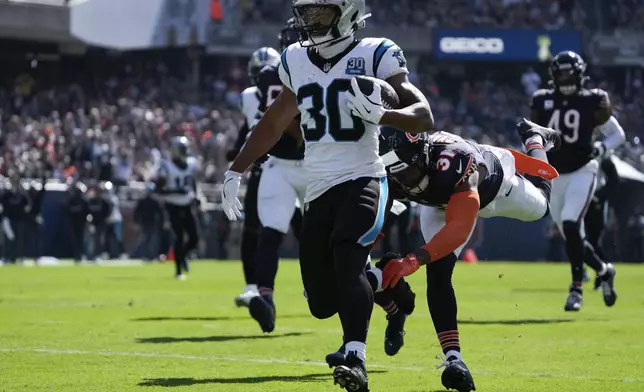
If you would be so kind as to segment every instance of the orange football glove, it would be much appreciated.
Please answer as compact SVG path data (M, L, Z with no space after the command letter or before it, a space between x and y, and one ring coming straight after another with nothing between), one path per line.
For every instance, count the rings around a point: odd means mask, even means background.
M390 260L385 267L383 271L383 280L382 287L385 289L389 287L393 288L398 284L399 280L405 276L409 276L421 268L415 254L410 254L403 258Z

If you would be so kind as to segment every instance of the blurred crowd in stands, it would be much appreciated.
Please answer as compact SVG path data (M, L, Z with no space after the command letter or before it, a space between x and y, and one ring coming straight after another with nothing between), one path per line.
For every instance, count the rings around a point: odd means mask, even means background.
M181 134L188 135L201 164L202 182L217 182L226 168L225 151L233 144L242 119L234 107L245 84L245 74L241 66L232 67L227 73L205 76L201 88L203 98L192 104L179 98L189 95L190 84L167 74L167 69L157 64L152 70L149 64L139 64L139 68L126 66L120 74L86 84L73 83L43 88L27 71L11 80L0 89L1 142L0 174L6 175L15 170L23 176L39 178L44 176L64 179L70 176L122 183L129 179L143 181L147 179L171 136ZM489 78L456 81L456 87L441 85L441 77L421 74L413 75L432 105L438 128L487 144L500 145L519 145L513 129L518 117L529 117L528 94L541 84L541 77L529 68L521 79L513 80ZM644 94L641 71L637 71L626 96L607 81L597 85L610 93L618 117L627 132L632 151L627 154L637 156L643 148L636 143L644 138Z
M367 3L368 11L372 13L371 23L383 25L435 27L469 27L473 26L488 27L544 27L554 29L558 28L579 26L583 24L586 11L574 0L438 0L431 1L423 0L402 0L398 1L382 0L369 0ZM289 0L244 0L246 20L265 20L282 21L285 15L284 10L288 10ZM630 3L625 0L620 3Z
M184 77L190 70L179 68L172 73L163 62L139 59L118 59L110 70L104 73L83 71L79 65L55 82L40 80L36 74L41 74L50 64L36 64L6 79L0 87L0 142L3 152L0 158L0 174L6 175L14 171L28 177L89 178L117 183L129 180L147 180L156 161L165 149L168 139L178 133L189 136L193 143L193 152L200 157L202 180L214 183L225 168L225 152L228 143L236 137L241 118L236 109L240 89L244 86L246 76L240 67L233 67L230 75L206 75L203 82L204 100L192 97L193 85Z
M481 27L504 28L520 27L553 29L568 28L584 29L644 28L644 4L642 0L617 0L613 1L597 0L584 1L568 0L403 0L396 1L385 0L368 0L367 6L372 15L371 23L382 25L438 27ZM260 21L269 20L280 23L289 12L290 0L241 0L247 21Z
M0 89L1 142L0 173L6 176L15 171L24 177L91 178L118 184L130 180L146 181L170 137L176 134L186 134L192 142L193 151L200 159L202 181L217 183L227 166L224 153L234 142L243 118L236 109L239 93L245 86L246 78L241 62L220 73L204 75L198 100L190 100L191 83L168 73L168 69L159 63L141 63L135 66L126 66L119 72L107 77L94 75L94 79L44 87L27 70L11 79ZM412 76L430 100L438 128L487 144L500 145L518 145L514 130L517 118L529 116L528 95L542 84L541 76L531 69L512 81L493 76L456 80L449 84L439 75L427 74L422 71ZM605 81L595 85L609 91L618 118L627 132L630 147L623 151L639 168L644 168L640 139L644 141L644 90L642 86L642 71L634 72L631 86L625 90Z
M604 6L610 7L610 11L609 14L611 26L615 28L623 28L636 29L640 30L644 29L644 1L640 0L614 0L616 1L605 2Z
M569 0L400 0L396 1L386 0L369 0L367 4L369 12L373 14L372 22L383 25L437 27L490 27L499 28L522 27L555 29L570 27L582 30L601 18L604 28L636 28L640 29L644 27L644 2L640 0L616 0L612 1L598 0L583 1ZM282 22L289 13L292 0L238 0L247 21L267 21ZM60 6L69 4L71 0L0 0L1 1L32 3Z

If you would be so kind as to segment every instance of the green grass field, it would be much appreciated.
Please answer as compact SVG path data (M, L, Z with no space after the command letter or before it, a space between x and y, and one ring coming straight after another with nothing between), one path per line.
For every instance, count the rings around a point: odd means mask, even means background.
M278 319L275 333L265 336L244 309L234 307L233 298L243 286L241 268L238 263L200 263L195 263L188 281L174 281L171 264L130 267L0 267L0 391L151 391L276 391L335 391L329 369L323 364L324 356L339 347L341 335L338 318L322 321L310 317L302 292L297 263L281 263L276 294ZM599 292L586 290L584 307L579 314L563 313L570 268L564 264L529 264L483 263L476 265L458 265L455 274L463 355L474 375L479 392L561 392L644 392L644 266L618 265L617 283L620 297L615 307L605 308ZM386 357L383 350L385 316L379 308L375 310L367 349L371 391L422 392L442 391L436 355L440 352L424 298L424 272L410 279L419 299L415 314L408 320L405 346L395 358Z

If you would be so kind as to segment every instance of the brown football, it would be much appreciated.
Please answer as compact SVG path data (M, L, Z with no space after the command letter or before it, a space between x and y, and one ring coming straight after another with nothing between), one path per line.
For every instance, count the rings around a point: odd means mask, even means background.
M384 107L388 109L400 109L401 107L400 100L394 88L390 84L383 80L374 77L366 76L356 76L358 85L362 93L368 96L373 93L374 83L381 85L381 96ZM349 91L353 94L353 90L350 85Z

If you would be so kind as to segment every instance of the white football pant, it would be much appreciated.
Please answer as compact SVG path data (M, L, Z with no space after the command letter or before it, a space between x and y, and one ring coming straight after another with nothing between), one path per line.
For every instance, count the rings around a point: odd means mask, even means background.
M592 160L581 168L574 172L562 174L553 180L552 184L551 203L551 215L561 234L564 235L563 226L563 221L571 221L579 223L581 238L585 238L584 218L595 191L597 183L597 176L599 165L596 160Z
M533 221L538 220L545 216L548 208L548 202L544 194L528 180L516 174L515 161L513 156L508 150L495 147L485 146L499 158L504 171L504 180L494 200L479 212L479 217L485 218L496 217L504 217L516 219L523 221ZM420 219L421 231L426 242L430 241L445 225L445 211L434 207L420 206ZM472 234L474 226L466 242L461 245L454 253L459 256Z
M296 207L303 206L306 189L308 182L307 176L301 160L287 160L273 157L269 157L262 167L262 172L258 189L258 215L262 226L271 228L285 234L288 232L291 220Z

